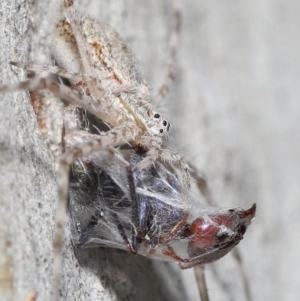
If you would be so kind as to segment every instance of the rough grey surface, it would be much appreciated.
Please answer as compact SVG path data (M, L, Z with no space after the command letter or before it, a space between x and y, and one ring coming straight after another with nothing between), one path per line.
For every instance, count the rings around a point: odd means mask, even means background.
M13 94L1 95L0 106L0 149L1 153L0 160L0 265L1 269L0 292L0 300L24 300L30 291L38 291L47 300L51 300L52 260L52 244L51 239L53 232L54 212L57 192L53 164L49 152L41 139L37 126L36 118L29 101L28 92L22 92ZM29 60L30 46L29 41L32 35L32 21L30 13L33 7L31 1L0 1L0 38L1 42L0 57L1 82L15 82L25 79L24 73L11 71L8 64L9 60L25 61Z
M300 110L299 93L300 87L299 22L300 6L297 0L206 1L188 0L183 3L183 24L180 41L176 82L171 93L162 106L173 126L170 143L206 174L214 199L219 205L248 207L255 201L258 207L257 218L241 242L240 247L250 282L253 300L298 300L300 295L298 276L300 264L297 231L300 227L298 215L300 204ZM52 238L56 196L54 161L42 139L26 92L1 96L0 107L0 192L0 257L0 300L24 300L29 291L37 291L41 300L51 300L52 278ZM183 273L171 265L152 261L115 250L89 250L85 252L73 251L68 239L66 243L63 291L69 300L199 300L190 271ZM91 1L83 0L79 2L81 11L92 14L117 29L126 40L140 61L145 75L155 92L163 77L168 54L168 38L171 26L171 3L167 1ZM7 60L50 62L49 50L51 23L55 19L54 8L44 1L15 1L0 2L0 47L1 82L15 82L25 78L21 71L10 70ZM239 274L233 258L229 255L215 265L207 267L210 300L245 300Z

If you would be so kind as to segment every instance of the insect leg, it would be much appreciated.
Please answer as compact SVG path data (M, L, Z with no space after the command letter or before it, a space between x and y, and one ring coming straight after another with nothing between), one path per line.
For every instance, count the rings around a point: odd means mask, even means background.
M167 243L169 241L177 235L178 231L182 229L182 228L186 223L187 219L189 215L189 212L187 211L186 210L183 216L179 222L175 225L169 234L162 234L159 239L159 242L163 244Z
M151 255L156 254L162 254L168 257L170 257L175 260L175 261L184 263L188 262L188 259L184 259L177 255L176 253L171 246L167 245L167 249L163 250L159 249L151 249L148 254L151 256Z
M204 266L201 266L199 265L194 267L194 271L196 278L199 291L200 297L201 297L201 301L209 301L208 291L207 288Z
M152 249L149 253L149 255L158 254L162 254L173 259L177 262L179 262L179 265L181 269L185 269L193 267L200 264L199 262L199 258L198 257L194 258L187 258L185 259L177 255L173 248L169 245L166 245L167 249L162 249L164 250L158 249ZM188 264L188 266L185 265Z

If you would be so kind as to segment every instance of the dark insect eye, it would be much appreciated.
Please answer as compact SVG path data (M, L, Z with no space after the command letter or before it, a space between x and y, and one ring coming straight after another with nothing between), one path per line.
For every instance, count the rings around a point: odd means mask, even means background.
M240 230L242 234L245 234L246 230L246 226L244 225L242 225Z
M222 232L224 233L218 234L217 233L217 237L219 240L223 240L227 238L228 237L228 233Z
M167 123L164 119L163 124L164 127L165 125L166 127Z
M160 129L160 133L163 133L163 129Z
M154 116L154 118L159 118L160 116L157 112Z

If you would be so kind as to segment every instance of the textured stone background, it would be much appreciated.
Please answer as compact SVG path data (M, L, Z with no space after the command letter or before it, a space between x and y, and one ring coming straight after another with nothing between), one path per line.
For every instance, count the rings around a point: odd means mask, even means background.
M257 218L247 233L240 247L254 300L298 300L300 295L299 276L299 259L300 245L298 237L300 204L300 101L300 43L300 4L297 0L286 1L282 0L208 1L189 0L182 2L183 20L178 56L176 84L162 106L173 126L170 142L183 155L194 163L207 177L214 199L219 205L248 207L255 201L258 207ZM44 143L26 92L1 96L0 107L0 300L24 300L29 291L37 291L41 300L52 300L52 238L56 196L54 159ZM192 271L181 272L173 265L152 261L114 250L93 250L75 255L66 239L63 291L68 300L172 300L199 300ZM131 47L141 63L145 76L155 92L163 78L168 55L168 39L172 23L172 3L167 1L100 0L96 1L80 0L80 11L93 15L117 29ZM22 71L11 70L7 64L9 60L29 62L51 63L51 27L57 18L59 2L7 0L0 3L0 82L16 82L26 78ZM208 286L211 300L245 300L238 270L232 256L228 255L216 264L207 267Z

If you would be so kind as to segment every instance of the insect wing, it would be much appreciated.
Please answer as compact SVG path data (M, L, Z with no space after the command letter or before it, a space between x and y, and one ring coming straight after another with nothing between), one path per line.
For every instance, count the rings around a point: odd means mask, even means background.
M99 152L93 154L87 158L85 158L75 161L71 168L70 177L69 204L72 226L72 239L75 246L80 247L87 247L100 246L127 249L119 232L117 223L121 223L126 230L130 231L131 227L131 205L127 179L125 169L119 164L114 164L114 158L106 152ZM118 214L119 221L116 221L115 214ZM109 175L114 174L114 179Z

